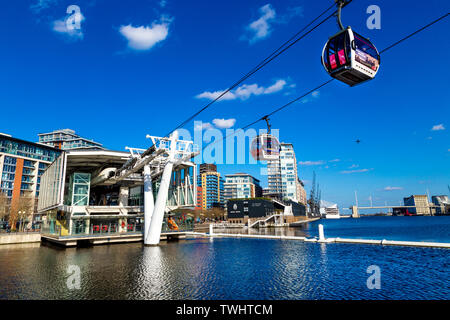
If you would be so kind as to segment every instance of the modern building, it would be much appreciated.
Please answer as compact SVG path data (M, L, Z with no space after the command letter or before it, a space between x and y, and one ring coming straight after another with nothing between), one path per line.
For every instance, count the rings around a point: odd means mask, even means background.
M262 189L260 185L260 181L252 176L248 174L244 173L237 173L233 174L229 174L225 176L224 193L224 197L225 201L231 199L239 199L261 197L262 195Z
M448 196L446 195L441 195L437 196L432 196L432 203L436 206L435 210L437 215L450 214L450 201Z
M51 146L59 149L66 150L84 149L97 150L104 150L105 148L100 143L81 137L74 132L76 131L69 129L60 129L48 133L44 133L38 134L39 138L39 143Z
M197 185L196 194L197 198L195 210L201 210L202 208L202 187Z
M224 207L224 180L221 176L219 172L217 172L216 166L212 164L200 164L200 166L197 184L201 189L198 191L202 194L198 196L198 199L201 199L201 207L198 203L197 207L205 210L210 209L214 207Z
M269 217L275 215L281 215L282 217L283 223L290 223L307 218L306 208L305 206L294 201L287 201L285 202L272 199L263 199L240 199L227 201L227 221L231 223L248 223L255 220Z
M298 177L297 163L293 146L291 143L280 143L280 151L278 159L270 160L267 161L268 184L267 193L270 194L280 194L282 199L289 199L298 202L306 203L306 192L304 193L304 189Z
M408 212L412 214L421 215L430 215L431 213L430 203L429 203L427 195L412 195L409 197L405 197L404 200L404 206L416 206L413 208L408 208Z
M303 204L306 205L307 203L307 195L305 190L303 181L302 181L298 178L297 188L297 192L299 199L298 197L298 202Z
M144 184L143 167L123 178L116 175L117 169L122 168L132 160L131 153L106 150L72 150L64 152L47 168L42 176L41 190L38 203L38 212L46 216L42 230L42 234L55 234L61 236L69 235L102 234L142 233L144 212ZM186 208L192 210L195 206L195 195L196 185L190 182L196 180L196 168L194 163L190 161L184 161L174 165L168 192L166 208L169 211ZM162 172L153 167L152 183L153 197L157 199ZM162 228L168 228L167 222Z
M16 212L22 209L25 209L22 197L33 204L27 204L26 209L28 214L34 213L36 208L36 200L40 193L41 179L45 169L63 152L61 150L48 146L15 138L10 135L0 133L0 177L1 181L0 188L0 192L4 193L10 202L10 212Z

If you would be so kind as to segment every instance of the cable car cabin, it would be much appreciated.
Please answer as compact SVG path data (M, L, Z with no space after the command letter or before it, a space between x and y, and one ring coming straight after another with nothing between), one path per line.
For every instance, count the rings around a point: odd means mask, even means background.
M322 57L322 63L327 72L333 77L351 86L373 79L379 69L380 57L379 53L373 44L367 39L354 32L349 26L330 38L323 48Z
M280 150L280 144L277 138L269 134L262 134L255 137L252 142L251 147L251 153L254 159L258 161L259 160L265 161L266 160L271 160L278 159L279 154Z

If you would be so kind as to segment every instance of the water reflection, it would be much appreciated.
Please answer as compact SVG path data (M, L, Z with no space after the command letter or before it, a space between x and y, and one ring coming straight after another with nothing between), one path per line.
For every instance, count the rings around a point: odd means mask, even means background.
M310 237L310 234L306 231L305 227L280 227L274 228L276 227L270 228L249 228L244 228L219 229L214 229L215 234L216 233L243 234L256 235L264 235L287 236Z
M386 247L369 245L325 244L259 239L215 238L163 243L157 247L144 247L141 243L99 246L86 248L60 250L44 246L25 247L19 246L0 249L0 299L388 299L450 299L449 263L450 251L442 249L396 247ZM366 286L367 275L366 268L374 263L381 268L383 277L382 290L368 290ZM81 268L81 290L69 290L66 285L67 267L72 264Z

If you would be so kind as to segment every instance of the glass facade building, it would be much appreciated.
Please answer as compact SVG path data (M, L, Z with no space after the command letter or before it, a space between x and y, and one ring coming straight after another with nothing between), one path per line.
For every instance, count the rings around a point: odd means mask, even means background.
M303 187L298 177L297 163L293 146L291 143L280 143L280 151L278 159L271 160L267 161L268 187L267 192L271 194L278 194L283 199L289 199L298 202L302 202L304 197Z
M11 210L18 206L20 197L26 195L36 199L39 195L41 187L41 181L44 171L62 152L61 150L31 142L11 137L10 135L0 134L0 192L4 193L11 202Z
M262 195L262 189L260 185L260 181L252 176L248 174L244 173L238 173L234 174L230 174L226 176L224 187L224 200L235 199L239 199L261 197Z
M199 188L198 192L202 193L198 195L198 200L201 200L201 203L197 203L197 208L200 208L204 210L213 208L214 207L224 207L224 180L221 176L219 172L215 171L210 171L213 167L209 164L200 164L200 174L198 175L198 179L197 184Z

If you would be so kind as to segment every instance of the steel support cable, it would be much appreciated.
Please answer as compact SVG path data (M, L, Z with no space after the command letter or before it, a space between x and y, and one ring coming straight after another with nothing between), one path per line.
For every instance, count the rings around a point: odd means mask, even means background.
M450 13L446 13L446 14L440 17L421 28L412 33L397 41L391 45L384 49L380 51L380 54L386 51L387 51L393 47L397 46L397 45L411 37L429 27L443 19L447 17Z
M335 80L334 78L327 81L304 93L300 96L292 100L260 118L239 129L244 130L249 127L282 110L294 103L309 95L315 91L325 86L331 82ZM430 27L434 24L442 20L447 17L450 13L448 13L433 21L421 28L408 35L389 46L380 51L380 54L387 51L403 42L404 41L410 38L416 34ZM235 133L228 135L221 139L209 144L202 148L202 151L207 147L224 140L231 136L233 136Z
M300 34L302 33L310 26L324 15L332 8L336 5L333 4L294 35L273 52L271 54L233 84L227 89L224 91L217 97L187 119L181 123L171 131L164 136L169 136L173 132L178 129L182 127L193 119L198 115L220 99L247 79L265 66L287 50L321 25L336 14L337 10L325 18L320 22L308 31L299 37Z

